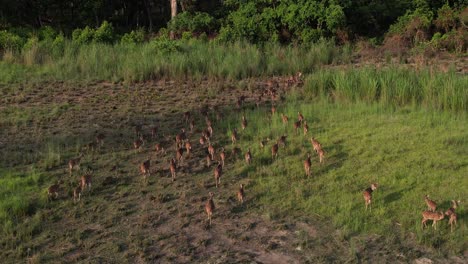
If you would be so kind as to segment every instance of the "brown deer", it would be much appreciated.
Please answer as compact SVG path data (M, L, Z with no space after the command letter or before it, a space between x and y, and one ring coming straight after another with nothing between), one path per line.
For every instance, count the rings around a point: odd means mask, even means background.
M164 148L163 148L161 143L157 143L156 142L155 147L156 154L162 153L164 152Z
M170 161L170 169L172 180L173 181L175 181L176 177L176 161L173 157Z
M73 198L75 203L81 199L81 194L82 190L81 185L79 185L73 189Z
M226 156L224 148L225 147L221 148L220 154L219 154L222 166L222 168L224 168Z
M237 193L237 196L239 203L240 201L242 205L243 204L245 196L244 187L244 185L242 184L240 184L240 188Z
M151 130L151 138L154 139L156 138L157 134L157 127L152 127Z
M216 188L218 188L218 186L220 183L220 179L222 175L222 166L220 162L218 162L218 164L215 169L214 171L214 175Z
M278 141L278 144L283 146L284 149L286 147L286 143L287 137L288 136L284 135L280 137Z
M306 135L309 129L308 124L307 126L307 121L304 120L303 127L303 131L305 136Z
M437 208L437 204L432 200L429 199L429 195L425 195L424 199L430 211L435 212L436 208Z
M182 147L183 142L186 138L185 129L181 129L181 133L177 134L175 138L176 148L176 149L180 147Z
M210 124L208 127L207 125L207 130L205 131L209 132L206 134L210 136L207 137L209 138L213 137L213 131L214 133L213 128Z
M318 151L320 165L321 164L324 162L325 155L325 152L321 147Z
M245 129L247 126L247 121L245 117L245 115L242 116L242 120L241 124L242 126L242 130L246 130Z
M212 217L213 213L215 209L215 205L213 200L214 194L211 192L209 192L209 198L206 204L205 205L205 210L208 216L209 224L211 227Z
M206 143L206 138L203 136L201 136L199 140L200 145L204 146Z
M294 127L296 135L298 134L298 130L301 125L301 121L298 121L294 122Z
M237 129L235 128L234 128L231 135L232 144L236 144L238 137L237 133Z
M423 228L426 227L426 223L428 220L432 220L433 222L432 226L436 231L436 223L441 220L445 217L444 213L440 212L425 211L421 213L423 217L422 222Z
M311 137L310 141L311 141L313 148L314 149L317 154L318 152L319 151L317 150L322 149L322 147L320 143L313 137Z
M185 143L185 148L187 153L186 157L187 155L187 158L189 158L191 153L192 147L192 145L190 141L188 139Z
M136 153L137 149L139 151L141 151L142 147L144 143L143 136L141 136L133 142L133 146L135 150Z
M97 134L95 138L96 138L96 143L101 147L102 147L104 143L105 135L102 133L98 133L100 134Z
M190 121L189 128L191 133L193 133L195 129L195 122L193 119Z
M308 177L310 177L311 173L311 157L310 153L307 154L307 158L304 162L304 166L305 172Z
M184 113L184 118L186 123L188 123L191 118L191 113L188 111Z
M79 157L74 159L70 159L68 163L69 173L70 177L72 174L72 170L76 168L79 168L80 163L83 156L83 153L80 153Z
M89 191L91 189L92 179L90 174L86 174L81 177L81 189L83 193L85 189L87 186Z
M141 137L142 135L142 125L140 124L138 124L134 126L134 129L136 137Z
M298 114L298 121L301 122L301 125L304 120L304 117L299 111Z
M57 199L59 196L60 185L58 182L57 184L51 185L48 189L47 191L48 195L48 200L51 200L52 198Z
M281 115L281 116L283 124L288 124L289 120L289 119L286 115L282 114Z
M214 160L215 150L213 146L212 147L211 143L209 143L208 147L207 151L208 149L208 152L211 156L211 160Z
M276 159L278 155L278 151L279 147L277 142L276 144L273 145L271 151L272 155L272 159Z
M249 147L247 154L246 152L245 156L245 160L247 164L251 164L252 160L252 157L251 152Z
M206 166L209 168L211 165L211 160L212 162L211 155L208 153L206 156Z
M147 182L149 177L151 176L150 171L150 160L148 159L139 165L140 175L141 173L143 175L143 179L146 184Z
M366 211L368 207L370 207L372 199L372 193L377 189L378 185L377 183L372 183L370 187L366 189L363 193L364 198L365 202L365 205Z
M451 200L452 204L452 205L445 213L445 215L449 217L449 223L451 228L451 232L453 232L453 226L455 225L456 228L457 224L457 215L455 212L455 211L457 208L460 201Z
M182 162L183 154L183 148L178 148L176 152L176 154L177 166L180 167Z

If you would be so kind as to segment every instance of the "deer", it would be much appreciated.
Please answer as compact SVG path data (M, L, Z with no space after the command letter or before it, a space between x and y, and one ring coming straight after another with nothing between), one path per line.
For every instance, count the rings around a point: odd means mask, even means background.
M277 142L276 144L273 145L271 151L272 155L272 159L276 159L278 155L278 151L279 147Z
M56 183L58 184L51 185L48 189L47 191L48 195L48 200L52 200L52 198L57 199L59 197L60 183Z
M303 127L303 131L305 136L306 135L309 129L308 124L307 126L307 121L304 120Z
M278 140L278 144L283 146L284 149L286 146L287 135L282 135Z
M311 137L310 141L311 141L313 148L314 149L317 154L318 152L318 150L322 148L321 144L313 137Z
M211 165L211 160L212 162L211 156L208 152L205 159L206 159L206 166L209 168Z
M288 124L289 120L289 118L285 115L282 113L281 116L283 124L286 124L284 125Z
M136 137L141 137L142 135L142 125L140 124L138 124L134 126L134 129Z
M237 129L235 128L234 128L231 134L231 138L232 144L236 144L238 137L237 133Z
M78 186L73 189L73 197L75 204L76 202L81 200L81 196L82 190L80 183Z
M435 212L436 208L437 208L437 204L432 200L429 199L429 195L425 195L424 199L429 209L429 211Z
M211 134L209 130L207 129L202 131L202 135L205 139L205 141L210 142L210 139L212 135Z
M185 143L185 148L187 153L186 157L187 155L187 158L189 158L191 153L192 148L192 144L191 144L190 140L187 140Z
M299 111L298 114L298 121L301 122L301 125L304 120L304 117Z
M231 152L231 156L235 158L233 159L237 159L240 153L241 153L241 149L237 147L234 147Z
M186 123L188 123L191 118L191 114L190 111L186 111L188 112L184 112L184 118Z
M307 158L304 162L304 166L305 172L308 177L310 177L311 173L311 157L310 153L307 154Z
M239 202L242 204L243 204L245 196L244 187L244 185L242 184L240 184L240 188L237 193L237 197Z
M251 164L252 160L252 157L251 152L249 147L248 150L248 151L245 155L245 160L247 164Z
M213 213L215 209L215 205L213 200L214 194L211 192L209 192L209 198L206 204L205 205L205 210L208 216L209 224L209 226L211 226L212 218Z
M102 133L98 133L95 138L96 139L96 143L101 147L102 147L104 143L105 135Z
M365 202L365 207L367 212L367 208L370 207L372 199L372 193L377 189L378 185L377 183L372 183L370 187L366 189L363 193L364 198Z
M144 141L143 136L141 136L133 142L133 146L135 150L135 152L137 151L141 151L142 147L144 143Z
M210 136L208 136L209 138L213 137L213 126L212 128L211 123L208 127L207 125L207 130L205 131L210 132L206 134Z
M183 141L186 139L185 129L181 129L181 133L177 134L175 138L176 148L176 149L182 146Z
M460 201L451 200L452 204L452 205L445 213L445 215L449 217L449 223L451 228L451 232L453 232L453 226L455 225L456 228L457 222L457 215L455 212L455 211L457 208Z
M294 127L296 135L298 134L298 130L301 125L302 124L300 120L295 122L294 123Z
M182 162L183 154L183 148L178 148L176 152L176 154L177 166L180 167Z
M155 126L151 128L151 138L154 139L156 138L157 134L157 126L156 128Z
M321 148L318 150L319 160L320 164L322 164L324 162L325 154L324 150Z
M222 165L219 161L218 164L215 168L214 173L215 183L217 189L220 183L220 179L222 175Z
M275 115L276 111L276 108L273 104L271 107L271 112L272 116Z
M425 211L421 213L423 217L422 222L423 228L426 227L426 223L428 220L432 220L433 222L432 226L436 231L436 223L441 220L444 219L445 216L443 212L435 212L429 211Z
M140 175L141 173L143 175L143 179L146 184L149 176L150 177L151 176L150 171L150 158L139 165Z
M176 161L173 157L170 161L170 170L173 183L174 182L176 178Z
M260 141L260 147L263 148L265 147L270 139L268 138L265 139Z
M224 168L226 156L224 148L225 147L221 148L221 149L219 156L221 161L222 167L223 168Z
M190 121L189 128L191 133L193 133L195 128L195 122L193 119Z
M70 177L72 174L72 170L75 168L79 168L80 163L83 156L83 153L80 153L79 157L74 159L70 159L68 163L69 173Z
M164 148L163 148L161 143L157 143L155 144L155 148L156 154L157 154L165 152Z
M245 115L243 115L242 118L242 123L241 121L242 129L243 130L245 130L247 126L247 121Z
M88 187L88 190L91 190L91 186L92 182L91 174L86 174L81 177L81 191L84 192L86 187Z
M211 143L209 143L208 148L208 150L207 148L209 155L210 153L211 159L212 160L214 160L215 150L213 146L212 147Z

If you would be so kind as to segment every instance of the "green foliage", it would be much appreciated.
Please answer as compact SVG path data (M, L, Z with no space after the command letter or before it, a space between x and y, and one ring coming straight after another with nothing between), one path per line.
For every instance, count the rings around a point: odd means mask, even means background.
M95 42L108 43L112 43L114 39L114 29L111 23L106 22L108 21L103 21L103 22L100 27L95 30L94 34L93 39Z
M339 28L343 26L344 26L346 18L342 7L338 5L334 4L331 4L326 10L326 16L325 20L326 22L327 28L330 32L334 32Z
M94 37L94 30L87 26L83 29L77 29L73 31L72 36L72 41L77 44L80 45L91 43Z
M11 33L5 30L1 30L0 33L0 51L9 49L14 50L20 50L26 41L19 36L13 33Z
M317 42L321 38L323 34L321 30L319 29L304 29L301 34L301 39L303 43Z
M209 33L213 32L216 28L216 22L214 18L207 13L201 12L189 13L191 12L183 12L178 14L175 18L170 21L168 25L168 29L178 34L182 34L183 32L202 33L202 32Z
M53 29L53 28L49 26L44 26L46 27L41 27L38 32L39 39L42 41L43 40L48 40L53 41L58 35L57 31Z
M129 44L130 43L136 44L137 43L141 43L144 41L145 37L145 31L142 29L138 29L140 30L133 30L129 33L125 33L122 37L121 39L121 43Z
M453 9L447 4L446 4L440 8L437 12L437 18L434 22L438 29L442 29L446 32L448 32L456 26L456 15Z
M413 11L409 11L403 16L399 17L396 23L390 26L389 33L392 34L415 34L412 32L419 30L427 30L431 24L433 16L432 12L426 9L420 8Z

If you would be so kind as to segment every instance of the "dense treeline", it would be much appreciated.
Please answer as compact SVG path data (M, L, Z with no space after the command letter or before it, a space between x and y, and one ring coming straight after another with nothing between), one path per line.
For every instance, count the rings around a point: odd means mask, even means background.
M171 5L169 0L138 0L134 1L112 0L41 0L33 1L25 0L13 1L1 0L0 5L0 29L23 28L34 29L49 26L69 36L75 28L97 28L105 21L111 23L118 34L141 28L151 32L157 32L160 28L168 27L180 35L184 32L203 33L210 35L220 35L225 39L247 39L254 42L269 41L279 41L288 43L294 41L314 41L321 37L337 37L341 42L360 37L381 38L392 25L416 16L423 20L433 20L442 16L443 20L452 20L442 26L446 31L452 29L458 21L466 30L467 16L467 0L397 0L393 1L379 0L229 0L177 0L179 15L171 22ZM433 25L424 25L424 29L430 33L438 29Z

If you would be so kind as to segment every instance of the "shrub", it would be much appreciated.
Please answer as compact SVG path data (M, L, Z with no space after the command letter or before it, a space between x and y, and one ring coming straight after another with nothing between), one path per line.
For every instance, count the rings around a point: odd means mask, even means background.
M104 21L99 28L96 29L94 33L93 40L96 42L108 43L112 43L114 39L114 29L111 23L109 23L106 21Z
M83 29L77 29L73 31L72 36L72 41L80 45L84 44L91 43L94 37L94 30L87 26Z
M190 13L188 12L183 12L178 14L175 18L170 21L168 25L168 29L179 35L183 34L183 32L202 33L204 32L207 33L213 32L216 28L216 20L207 13L201 12Z
M153 39L150 44L155 51L159 53L166 53L180 51L181 49L180 45L177 41L171 40L165 36L164 36Z
M58 34L56 30L49 26L44 26L46 27L41 27L38 32L39 40L48 40L52 41L56 38Z
M25 40L19 36L15 34L9 32L5 30L1 30L3 31L0 31L0 51L9 49L10 50L20 50L25 42Z
M121 39L121 43L127 43L127 44L131 43L135 44L136 43L141 43L143 42L145 37L145 33L143 29L139 29L137 30L133 30L130 32L123 35Z
M446 4L440 8L437 12L437 18L434 22L434 23L438 29L442 29L446 32L448 32L456 26L456 18L454 10L452 10L448 4Z
M300 36L303 43L308 43L312 42L314 43L318 41L322 36L322 31L319 29L307 28L303 30Z

